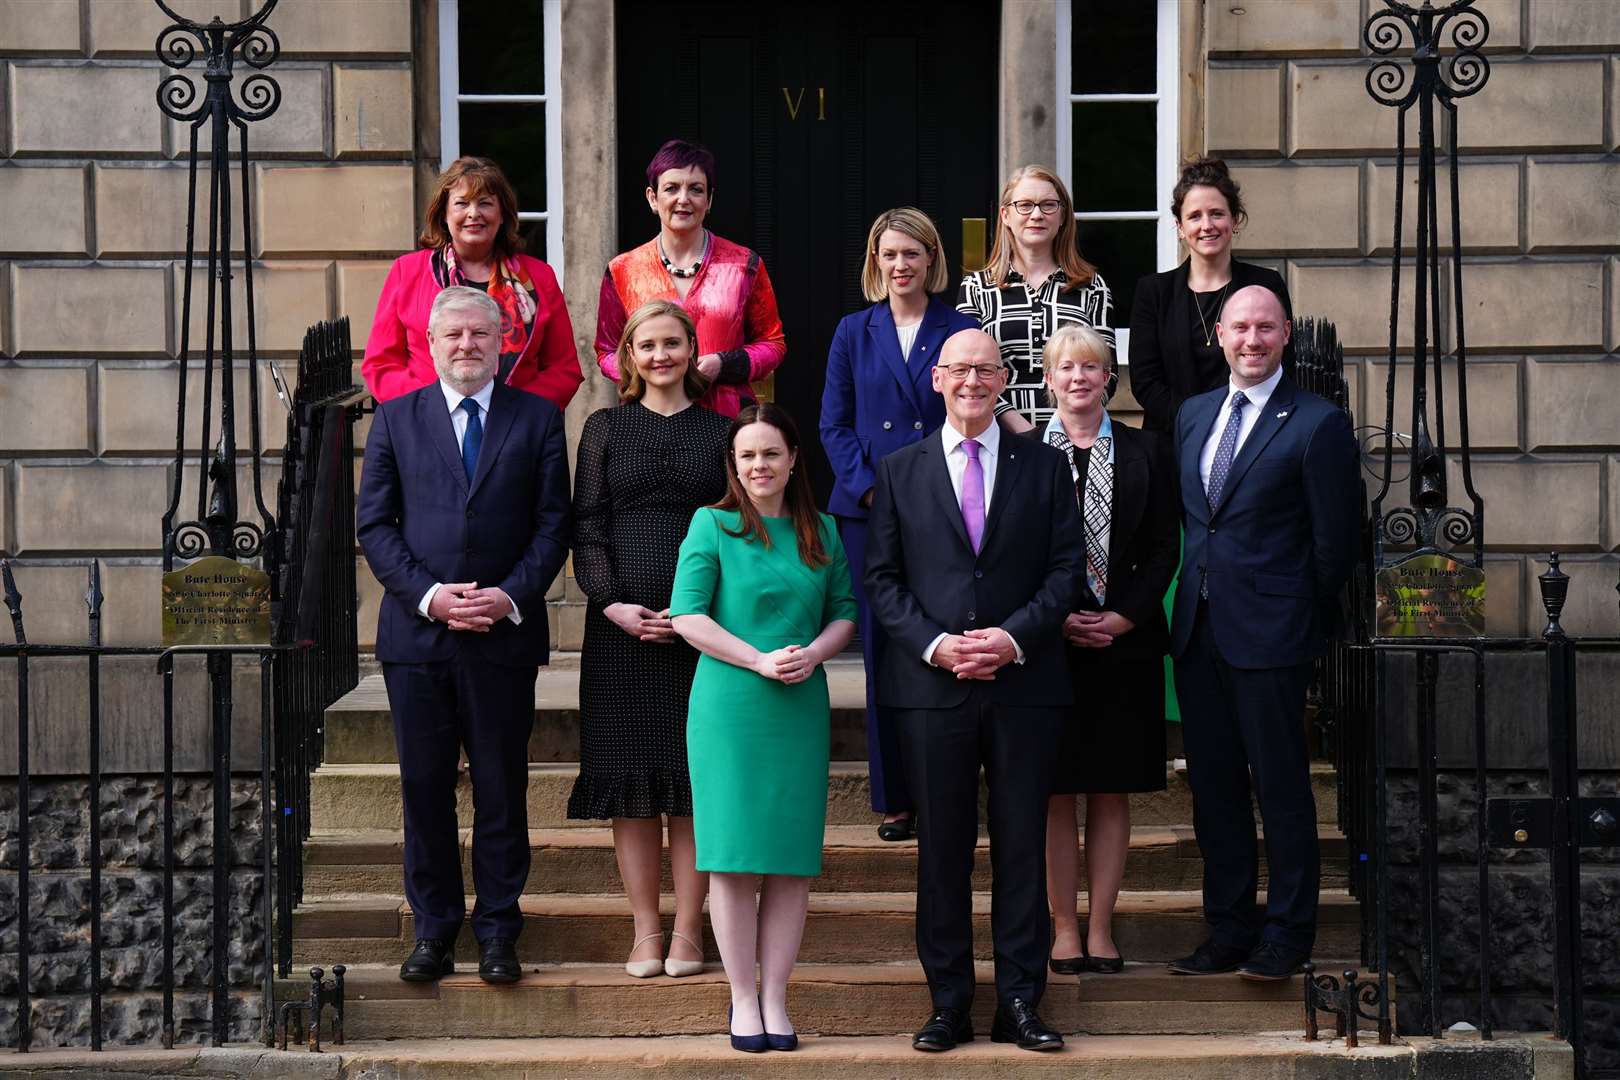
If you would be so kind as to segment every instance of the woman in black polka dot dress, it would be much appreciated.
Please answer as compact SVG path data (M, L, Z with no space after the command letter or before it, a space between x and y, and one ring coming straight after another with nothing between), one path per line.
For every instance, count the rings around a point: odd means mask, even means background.
M667 609L680 546L696 509L717 501L725 493L729 420L694 403L707 387L695 364L696 336L692 320L677 303L655 300L632 313L619 344L620 405L591 414L580 437L574 487L576 581L589 599L580 671L581 738L579 775L569 800L569 818L612 819L616 854L636 925L626 972L637 977L692 974L702 969L702 906L708 877L695 871L691 791L685 742L688 702L698 654L672 631ZM662 821L668 815L670 855L676 899L675 926L667 959L663 950L659 903Z

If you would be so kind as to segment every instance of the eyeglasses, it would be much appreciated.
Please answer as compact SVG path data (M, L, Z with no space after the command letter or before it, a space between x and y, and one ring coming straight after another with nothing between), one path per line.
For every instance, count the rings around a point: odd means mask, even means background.
M1026 217L1031 215L1037 208L1043 216L1055 216L1062 208L1062 203L1057 200L1044 200L1037 203L1029 200L1019 200L1008 204L1018 215Z
M987 383L995 379L1005 369L999 364L981 364L977 365L961 364L951 364L942 368L952 380L961 381L966 379L971 372L977 374L979 381Z

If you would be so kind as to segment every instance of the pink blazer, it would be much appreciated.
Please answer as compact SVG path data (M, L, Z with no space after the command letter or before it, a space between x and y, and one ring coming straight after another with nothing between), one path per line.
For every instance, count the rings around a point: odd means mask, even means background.
M432 302L440 290L430 268L431 249L421 249L395 260L382 288L361 369L368 389L379 402L391 400L438 380L425 336ZM564 410L583 380L569 316L553 270L542 261L526 255L517 256L537 289L535 321L528 342L506 381L509 385L548 399Z

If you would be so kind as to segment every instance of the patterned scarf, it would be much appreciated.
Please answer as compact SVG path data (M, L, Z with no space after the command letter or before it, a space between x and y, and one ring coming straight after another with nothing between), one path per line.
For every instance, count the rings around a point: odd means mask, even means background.
M1113 470L1108 461L1112 439L1105 437L1096 439L1089 451L1087 476L1082 479L1079 475L1074 446L1064 431L1055 426L1047 431L1047 442L1068 456L1072 479L1076 485L1076 495L1084 520L1084 535L1087 557L1086 578L1088 586L1099 605L1105 604L1109 555Z
M531 333L536 313L533 284L517 257L495 260L487 289L488 296L496 302L502 313L500 354L503 358L520 356ZM441 289L453 285L465 286L469 283L457 263L452 245L447 245L435 252L432 262L433 276Z

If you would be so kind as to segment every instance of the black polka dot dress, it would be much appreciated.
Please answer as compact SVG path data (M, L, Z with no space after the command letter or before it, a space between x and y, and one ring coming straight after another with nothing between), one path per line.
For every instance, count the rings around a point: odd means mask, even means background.
M576 820L692 814L692 802L685 741L688 703L698 653L677 638L673 644L644 643L624 632L603 614L604 607L621 601L660 611L668 608L679 548L697 508L716 502L725 493L725 450L730 420L695 404L667 418L635 402L593 413L580 436L574 484L574 576L588 600L580 673L581 746L579 775L569 800L568 817Z

